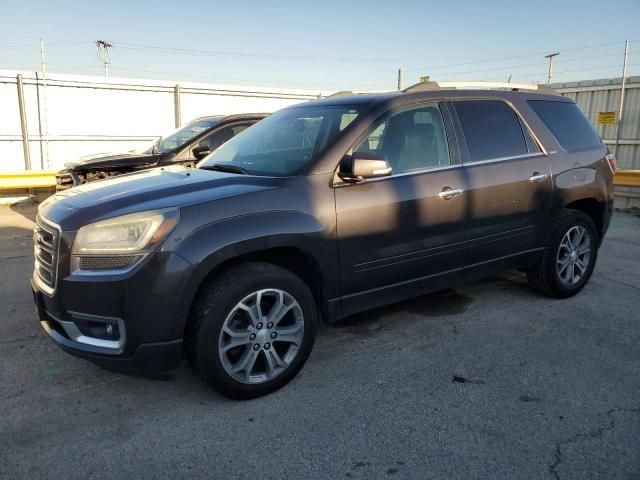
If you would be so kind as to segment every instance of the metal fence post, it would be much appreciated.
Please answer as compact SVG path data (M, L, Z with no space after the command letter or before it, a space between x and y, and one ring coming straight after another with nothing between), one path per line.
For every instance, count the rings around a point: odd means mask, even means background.
M174 88L174 116L175 128L181 127L181 112L180 97L181 93L179 84L176 84Z
M29 141L26 113L24 99L23 79L21 74L17 74L17 82L18 100L21 126L24 160L25 170L31 170L31 165Z

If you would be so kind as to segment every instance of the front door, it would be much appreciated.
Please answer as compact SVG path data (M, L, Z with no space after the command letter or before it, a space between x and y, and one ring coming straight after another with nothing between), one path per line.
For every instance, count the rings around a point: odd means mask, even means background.
M394 171L391 176L336 186L335 191L341 273L342 309L346 313L412 296L439 282L444 286L446 281L459 277L463 262L467 200L462 168L451 155L441 111L438 103L426 103L386 115L375 123L365 138L352 151L373 151L383 154Z

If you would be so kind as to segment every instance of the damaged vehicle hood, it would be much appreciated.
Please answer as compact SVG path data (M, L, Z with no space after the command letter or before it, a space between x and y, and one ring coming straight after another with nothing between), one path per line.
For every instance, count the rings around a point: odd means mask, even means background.
M131 153L111 154L102 154L93 156L85 157L77 161L68 162L64 165L67 170L75 172L85 171L95 169L104 169L126 167L135 167L154 166L160 159L160 155L156 154L142 153Z

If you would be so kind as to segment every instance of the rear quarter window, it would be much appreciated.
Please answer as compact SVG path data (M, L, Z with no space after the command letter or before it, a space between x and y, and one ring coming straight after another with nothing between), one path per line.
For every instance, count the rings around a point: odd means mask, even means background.
M529 100L528 104L542 120L565 150L571 150L598 147L602 145L601 140L586 117L575 103L571 102L548 101L544 100Z

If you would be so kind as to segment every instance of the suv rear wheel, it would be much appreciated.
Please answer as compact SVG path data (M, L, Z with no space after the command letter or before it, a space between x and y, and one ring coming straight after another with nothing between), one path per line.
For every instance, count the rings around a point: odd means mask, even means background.
M548 242L543 258L534 268L527 272L528 280L531 286L544 294L558 298L564 298L572 296L579 292L586 284L590 278L594 269L598 251L598 235L593 221L588 215L578 210L566 209L558 218Z
M315 339L317 322L317 311L313 296L308 286L298 277L289 271L268 263L252 262L231 268L206 285L196 302L194 324L189 336L189 352L192 363L207 383L220 393L233 398L244 399L252 398L269 393L283 386L293 378L305 363L311 351Z

